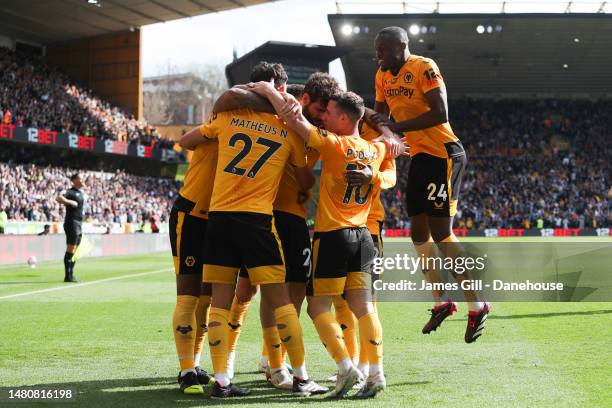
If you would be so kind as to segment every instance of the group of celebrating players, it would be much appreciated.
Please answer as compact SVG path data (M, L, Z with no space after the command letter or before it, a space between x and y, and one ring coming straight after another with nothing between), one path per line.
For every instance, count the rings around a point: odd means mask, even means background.
M212 399L247 395L251 392L232 383L236 345L251 299L259 287L261 293L260 316L263 335L263 348L260 367L273 386L304 396L330 392L310 378L306 370L303 338L299 318L303 300L307 298L307 311L325 348L337 364L333 396L343 397L354 387L358 398L370 398L387 387L383 366L383 333L376 306L372 281L381 277L372 273L373 259L382 253L382 223L385 215L379 192L396 184L395 158L410 149L411 162L405 203L412 222L411 233L418 254L457 257L462 253L451 228L466 158L462 145L449 126L444 82L433 60L409 54L407 32L396 26L381 30L376 39L376 53L380 68L376 75L376 103L373 111L365 108L362 97L340 89L335 78L322 72L311 75L304 86L287 85L288 78L281 64L262 62L253 68L249 84L239 85L225 92L216 102L208 122L182 136L181 146L194 151L184 183L170 215L170 236L176 274L177 298L172 324L180 367L178 381L183 394L200 394L212 378L200 368L200 357L206 332L214 374ZM481 335L491 306L472 291L464 291L469 310L465 341L471 343ZM433 291L435 305L422 333L430 333L458 308L442 291ZM320 193L312 242L306 222L306 204L315 181L312 168L321 159ZM440 282L439 270L423 270L428 282ZM469 279L465 274L453 274L457 280ZM287 353L292 367L284 362Z

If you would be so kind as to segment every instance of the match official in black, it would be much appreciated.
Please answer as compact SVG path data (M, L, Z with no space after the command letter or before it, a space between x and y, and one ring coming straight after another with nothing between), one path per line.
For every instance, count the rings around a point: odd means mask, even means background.
M64 223L64 229L66 236L67 247L64 258L65 274L64 282L80 282L74 276L74 269L75 263L73 257L81 241L82 235L83 206L84 202L84 195L80 189L84 186L80 174L75 174L71 176L72 187L65 194L57 196L56 201L66 206L66 211Z

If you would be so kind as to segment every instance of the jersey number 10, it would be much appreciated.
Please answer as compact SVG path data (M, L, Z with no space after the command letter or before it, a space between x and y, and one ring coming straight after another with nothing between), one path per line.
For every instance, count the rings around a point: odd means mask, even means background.
M361 186L347 185L344 196L343 201L344 204L348 204L353 196L353 192L354 190L355 201L357 204L362 205L366 203L370 194L372 190L372 184L369 184L366 193L362 197ZM345 170L357 170L357 163L348 163Z

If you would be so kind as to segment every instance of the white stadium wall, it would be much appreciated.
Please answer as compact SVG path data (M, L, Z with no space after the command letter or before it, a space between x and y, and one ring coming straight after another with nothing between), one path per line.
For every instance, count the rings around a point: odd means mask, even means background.
M155 234L138 233L140 234L84 234L81 246L87 249L82 256L87 257L94 257L145 254L166 251L170 258L170 244L168 235L163 233ZM65 234L54 234L45 236L19 235L0 235L0 265L21 264L26 264L29 257L35 256L38 262L49 261L59 261L63 259L66 248Z

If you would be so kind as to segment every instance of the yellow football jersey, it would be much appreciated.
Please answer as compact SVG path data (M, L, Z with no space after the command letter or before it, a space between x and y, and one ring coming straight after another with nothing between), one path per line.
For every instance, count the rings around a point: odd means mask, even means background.
M370 143L357 136L340 136L313 126L310 132L308 146L317 150L321 156L322 164L320 183L320 194L315 223L315 231L322 232L352 227L365 227L373 200L373 185L365 186L349 186L345 180L345 171L356 168L358 164L365 165L371 165L373 169L378 169L386 153L386 146L382 143Z
M380 197L381 190L394 187L396 183L396 167L394 159L386 159L382 161L379 170L380 183L375 184L372 192L373 200L372 206L367 221L367 226L371 234L375 235L379 235L379 224L377 223L384 221L385 215L385 210ZM371 141L379 136L379 133L364 122L360 132L360 135L364 140Z
M284 168L288 162L295 166L302 167L306 165L304 142L296 133L288 129L280 119L273 114L254 112L249 108L214 114L206 125L201 126L201 134L208 139L218 139L218 160L215 175L215 181L209 211L250 212L272 214L273 205Z
M437 66L433 60L415 55L411 55L395 77L390 71L377 70L375 82L377 102L386 102L395 121L400 122L414 118L430 110L425 94L431 90L444 86L443 79ZM442 158L450 157L444 144L459 140L452 130L448 122L430 128L403 133L410 147L411 156L421 153L425 153Z
M181 196L195 204L193 209L189 214L201 218L207 218L213 187L217 161L218 145L217 140L210 140L198 145L193 152L189 166L184 179L184 183L179 192Z
M305 194L309 192L301 192L295 173L295 166L288 163L283 170L283 175L280 182L278 192L275 200L273 204L274 211L281 211L295 215L305 219L307 215L306 205L309 200L304 200L304 202L300 203L300 195L301 193ZM309 150L307 153L307 163L312 169L319 153L311 158L312 154Z

